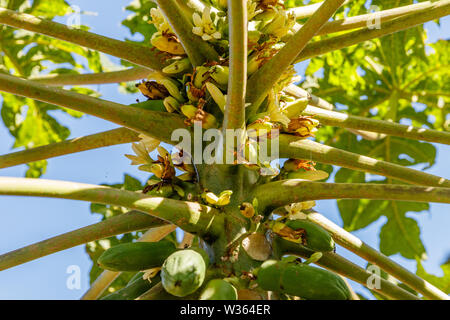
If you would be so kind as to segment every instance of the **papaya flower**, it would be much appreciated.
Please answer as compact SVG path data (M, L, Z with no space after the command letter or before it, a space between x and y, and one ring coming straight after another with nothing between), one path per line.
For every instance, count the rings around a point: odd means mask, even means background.
M211 8L206 5L201 17L198 13L193 13L193 18L194 26L192 32L196 35L201 36L204 41L217 40L222 38L221 32L217 31L211 16Z
M247 0L247 16L249 22L251 20L259 13L263 11L257 8L258 5L256 1L252 0Z
M160 145L160 141L151 137L147 136L143 134L140 134L139 137L141 140L137 143L132 143L132 148L136 155L130 155L126 154L125 156L132 161L131 165L148 165L154 163L149 154L149 153L156 149Z
M288 130L289 132L293 132L298 136L303 137L301 138L313 137L315 133L317 130L317 126L319 125L319 121L308 116L299 116L298 118L292 119L289 123Z
M149 23L154 25L157 29L158 31L163 32L168 32L173 33L173 32L169 24L166 20L164 16L159 8L152 8L150 11L151 21L150 19Z
M153 138L143 134L139 134L140 141L143 143L148 151L148 152L152 152L154 150L159 146L160 142L159 140Z

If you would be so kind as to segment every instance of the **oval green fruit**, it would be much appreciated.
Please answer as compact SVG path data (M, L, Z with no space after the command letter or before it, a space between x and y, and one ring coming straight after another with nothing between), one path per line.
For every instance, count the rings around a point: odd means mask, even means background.
M347 286L342 278L336 274L326 270L304 264L288 264L284 270L280 282L283 294L284 293L310 300L348 300L351 298L351 294Z
M213 279L207 283L205 287L200 296L199 300L237 300L238 297L236 288L228 282L222 279Z
M326 230L314 223L303 219L297 220L290 220L285 223L290 228L295 230L304 229L306 233L305 238L305 247L314 251L327 252L335 250L335 243L330 234Z
M278 292L280 289L280 284L281 278L283 271L286 266L286 263L282 261L272 260L266 260L261 266L257 273L257 281L259 286L264 290L269 291L273 291Z
M191 249L185 249L173 253L165 260L161 270L162 285L167 292L178 297L184 297L196 291L203 283L206 274L207 262L202 254L198 252L199 248L195 250Z
M304 299L315 300L347 300L351 298L351 294L343 279L337 275L329 271L304 264L292 262L287 262L272 260L268 260L262 264L260 269L257 274L257 281L259 286L264 290L277 292L300 297Z
M157 242L136 242L121 244L113 247L107 250L98 258L97 262L101 268L113 271L139 271L161 266L166 258L171 254L176 251L175 245L169 241L164 240Z

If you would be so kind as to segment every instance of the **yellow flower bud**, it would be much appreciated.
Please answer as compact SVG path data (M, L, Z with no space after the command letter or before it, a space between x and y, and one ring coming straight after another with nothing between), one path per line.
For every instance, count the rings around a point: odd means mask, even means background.
M195 115L198 109L194 106L192 105L185 105L181 106L181 111L186 117L191 118L195 117Z
M228 84L229 72L229 68L230 67L217 65L211 68L211 71L212 69L210 76L220 85L226 85Z
M226 97L219 88L212 83L210 82L206 82L206 87L211 96L216 103L222 111L223 113L225 108L226 102Z
M170 34L166 33L164 34L161 32L157 32L155 33L154 33L151 39L151 44L159 50L165 52L176 55L184 55L185 53L184 49L180 42L178 40L175 35Z
M162 71L167 74L175 74L187 71L190 69L191 65L190 61L188 58L184 58L182 59L176 60L176 61L169 65L163 68Z
M211 192L207 192L205 195L205 199L208 203L213 205L217 204L217 203L219 199L215 194Z
M255 212L254 208L252 204L247 202L245 202L241 204L240 208L239 208L242 215L247 218L251 218L254 216Z
M164 166L161 164L152 164L150 169L151 171L156 177L161 178L164 171Z
M216 205L220 206L224 206L229 204L230 202L231 196L233 192L231 190L227 190L222 192L221 192L218 198Z
M177 110L179 110L180 105L178 101L174 98L171 96L167 97L163 100L163 102L164 106L168 112L172 113L173 112Z

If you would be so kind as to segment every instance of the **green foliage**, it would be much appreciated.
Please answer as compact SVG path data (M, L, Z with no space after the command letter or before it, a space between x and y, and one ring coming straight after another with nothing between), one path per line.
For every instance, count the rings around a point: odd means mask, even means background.
M128 28L133 36L138 32L143 38L142 42L145 44L150 45L150 40L152 36L156 31L156 29L153 24L149 23L151 21L150 10L151 8L155 8L156 4L152 1L148 0L133 0L125 9L132 12L121 24Z
M450 294L450 263L448 262L440 266L443 272L443 276L441 277L437 276L427 273L427 272L419 261L418 260L416 274L420 277L432 284L447 294Z
M344 110L350 114L384 120L391 120L420 127L426 127L439 130L445 130L445 117L448 113L448 82L449 68L442 67L448 64L448 41L439 41L433 44L426 44L426 33L422 26L398 33L312 59L308 66L302 86L323 99L334 103L337 109ZM352 231L364 228L384 216L388 219L380 234L380 248L383 253L390 255L398 253L409 259L421 258L425 257L425 250L420 238L420 229L415 219L405 216L409 212L421 212L430 209L427 204L361 200L338 200L338 206L346 229ZM429 168L435 163L436 149L432 144L395 137L389 137L374 141L364 140L342 129L328 127L320 129L316 139L338 148L405 166L419 166L423 169ZM391 179L380 179L371 175L342 168L337 171L335 182L372 183L402 183ZM371 1L382 10L395 6L412 4L410 0L397 3L391 1ZM362 5L366 1L357 1L348 16L367 13L367 9Z
M99 53L79 46L45 36L11 28L2 25L0 41L0 72L10 73L25 78L49 73L54 74L90 72L98 72L103 71ZM1 116L4 123L15 140L13 148L30 148L64 140L68 138L71 131L57 120L57 114L63 112L75 118L82 117L81 113L37 101L8 94L2 93L2 100ZM34 0L31 5L26 1L0 1L0 7L5 7L49 19L70 14L72 10L66 1L61 0L55 1ZM25 176L37 178L46 171L46 161L30 164ZM96 92L83 88L75 87L71 90L85 94L99 96Z

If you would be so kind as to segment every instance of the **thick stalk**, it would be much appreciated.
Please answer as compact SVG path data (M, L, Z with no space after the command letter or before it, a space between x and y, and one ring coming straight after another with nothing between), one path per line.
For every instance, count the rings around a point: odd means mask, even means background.
M124 105L92 97L63 89L42 85L34 82L25 80L12 76L4 74L0 74L0 91L2 91L26 97L90 114L126 127L145 134L167 143L172 143L171 138L172 131L176 129L185 127L182 117L171 113L145 110Z
M284 92L290 95L299 99L305 99L305 98L309 100L308 105L314 106L320 108L328 110L332 110L335 109L334 105L323 99L298 86L294 84L290 84L283 89ZM380 102L376 102L376 105L380 104ZM341 89L335 88L336 90L340 90ZM380 101L383 102L385 101Z
M379 280L380 286L371 288L370 289L393 299L404 300L420 300L419 298L396 285L373 274L335 253L328 252L324 252L321 258L315 263L331 271L339 274L347 278L357 282L367 287L371 283L371 279ZM281 246L281 253L297 255L308 259L312 253L310 250L305 249L290 241L277 239Z
M202 1L198 0L176 0L177 3L180 7L185 13L186 14L192 14L196 12L200 14L204 11L205 7L205 5ZM211 8L211 12L215 11L215 8Z
M450 187L450 181L444 178L429 174L425 172L412 169L384 161L379 160L325 145L309 140L300 140L296 137L287 135L280 135L279 142L281 158L289 158L309 160L343 167L355 170L373 173L398 180L407 182L413 184L428 186L446 187Z
M137 231L160 226L167 224L166 222L137 211L131 211L121 215L113 217L95 224L53 237L27 246L4 254L0 255L0 271L64 250L93 241L113 236L130 232Z
M390 259L383 254L374 249L353 235L332 222L319 213L314 212L307 215L307 219L319 225L328 231L336 242L345 248L353 252L364 259L376 265L402 282L426 297L430 299L448 300L449 296L434 286Z
M290 84L282 90L289 94L298 98L304 98L306 97L311 100L309 101L309 105L319 108L329 110L333 110L334 106L330 103L323 99L312 94L298 86L293 84ZM377 140L381 139L385 137L385 135L380 134L372 132L359 130L347 129L349 131L355 134L361 135L364 139L371 140Z
M123 59L141 66L157 70L161 70L166 64L167 59L161 56L160 52L155 51L148 47L134 43L117 40L99 35L79 29L74 29L62 24L36 17L32 15L17 12L2 8L0 8L0 24L4 24L13 27L38 33L73 43Z
M346 114L339 112L326 110L319 108L308 106L303 112L304 115L314 116L322 124L346 128L370 131L404 138L421 140L426 141L450 145L450 132L446 132L429 129L413 127L414 126L404 125L389 121L385 121Z
M117 71L96 73L80 74L51 74L43 76L37 76L27 79L42 84L52 86L79 85L104 84L127 82L146 78L148 74L152 72L152 70L144 67L135 67L124 70Z
M107 270L101 273L91 285L91 286L81 298L81 300L94 300L98 299L113 282L113 281L117 279L121 274L120 272L116 272Z
M106 270L94 281L89 290L81 297L81 300L94 300L98 299L111 284L114 280L120 276L121 272L117 272ZM139 237L138 241L143 242L155 242L159 241L165 237L176 229L176 227L172 225L168 225L149 229L140 239Z
M299 19L307 18L313 15L317 10L323 3L324 1L321 2L309 5L307 5L299 7L292 8L288 10L288 13L293 14L295 14L296 18ZM344 5L350 2L352 0L347 0L341 5Z
M3 155L0 155L0 169L18 165L37 161L74 153L115 145L137 141L139 140L138 133L126 128L119 128L104 132L76 138L64 141L34 148L25 150Z
M202 64L207 61L217 61L219 56L213 47L192 32L193 26L190 19L187 18L175 0L156 0L157 3L176 35L180 41L194 67Z
M245 100L247 76L247 32L242 32L247 29L247 0L228 0L228 13L230 40L230 47L229 51L230 55L229 68L230 71L229 76L227 96L227 102L224 113L224 120L223 127L226 129L240 129L244 127L245 123Z
M317 35L322 35L354 29L363 27L367 27L369 23L373 24L376 22L385 22L390 21L398 17L407 15L415 13L423 13L433 7L433 3L429 1L419 3L400 7L381 11L347 18L328 22L321 28Z
M256 111L265 98L268 92L270 91L286 69L293 63L296 58L305 48L307 44L312 38L337 10L345 0L326 0L313 15L302 27L274 57L265 64L255 73L250 78L248 84L247 97L246 101L251 104L248 112L247 117Z
M296 57L295 62L296 63L333 51L348 47L362 42L381 37L417 26L424 23L446 16L450 14L450 0L442 0L433 3L431 8L426 11L400 17L390 21L381 24L380 29L372 29L366 28L339 36L311 43Z
M430 187L413 186L407 185L383 184L355 183L334 183L312 182L299 179L291 179L273 182L258 186L252 195L258 199L258 207L265 208L265 207L276 208L293 203L311 200L334 199L361 199L394 200L424 202L450 203L450 188Z
M94 185L41 179L13 178L2 177L0 180L0 194L6 195L29 196L34 196L54 198L60 198L85 201L104 204L110 204L124 207L144 212L153 216L170 222L188 232L203 235L215 236L221 233L221 220L223 219L216 210L210 207L196 203L157 197L150 197L141 193Z

